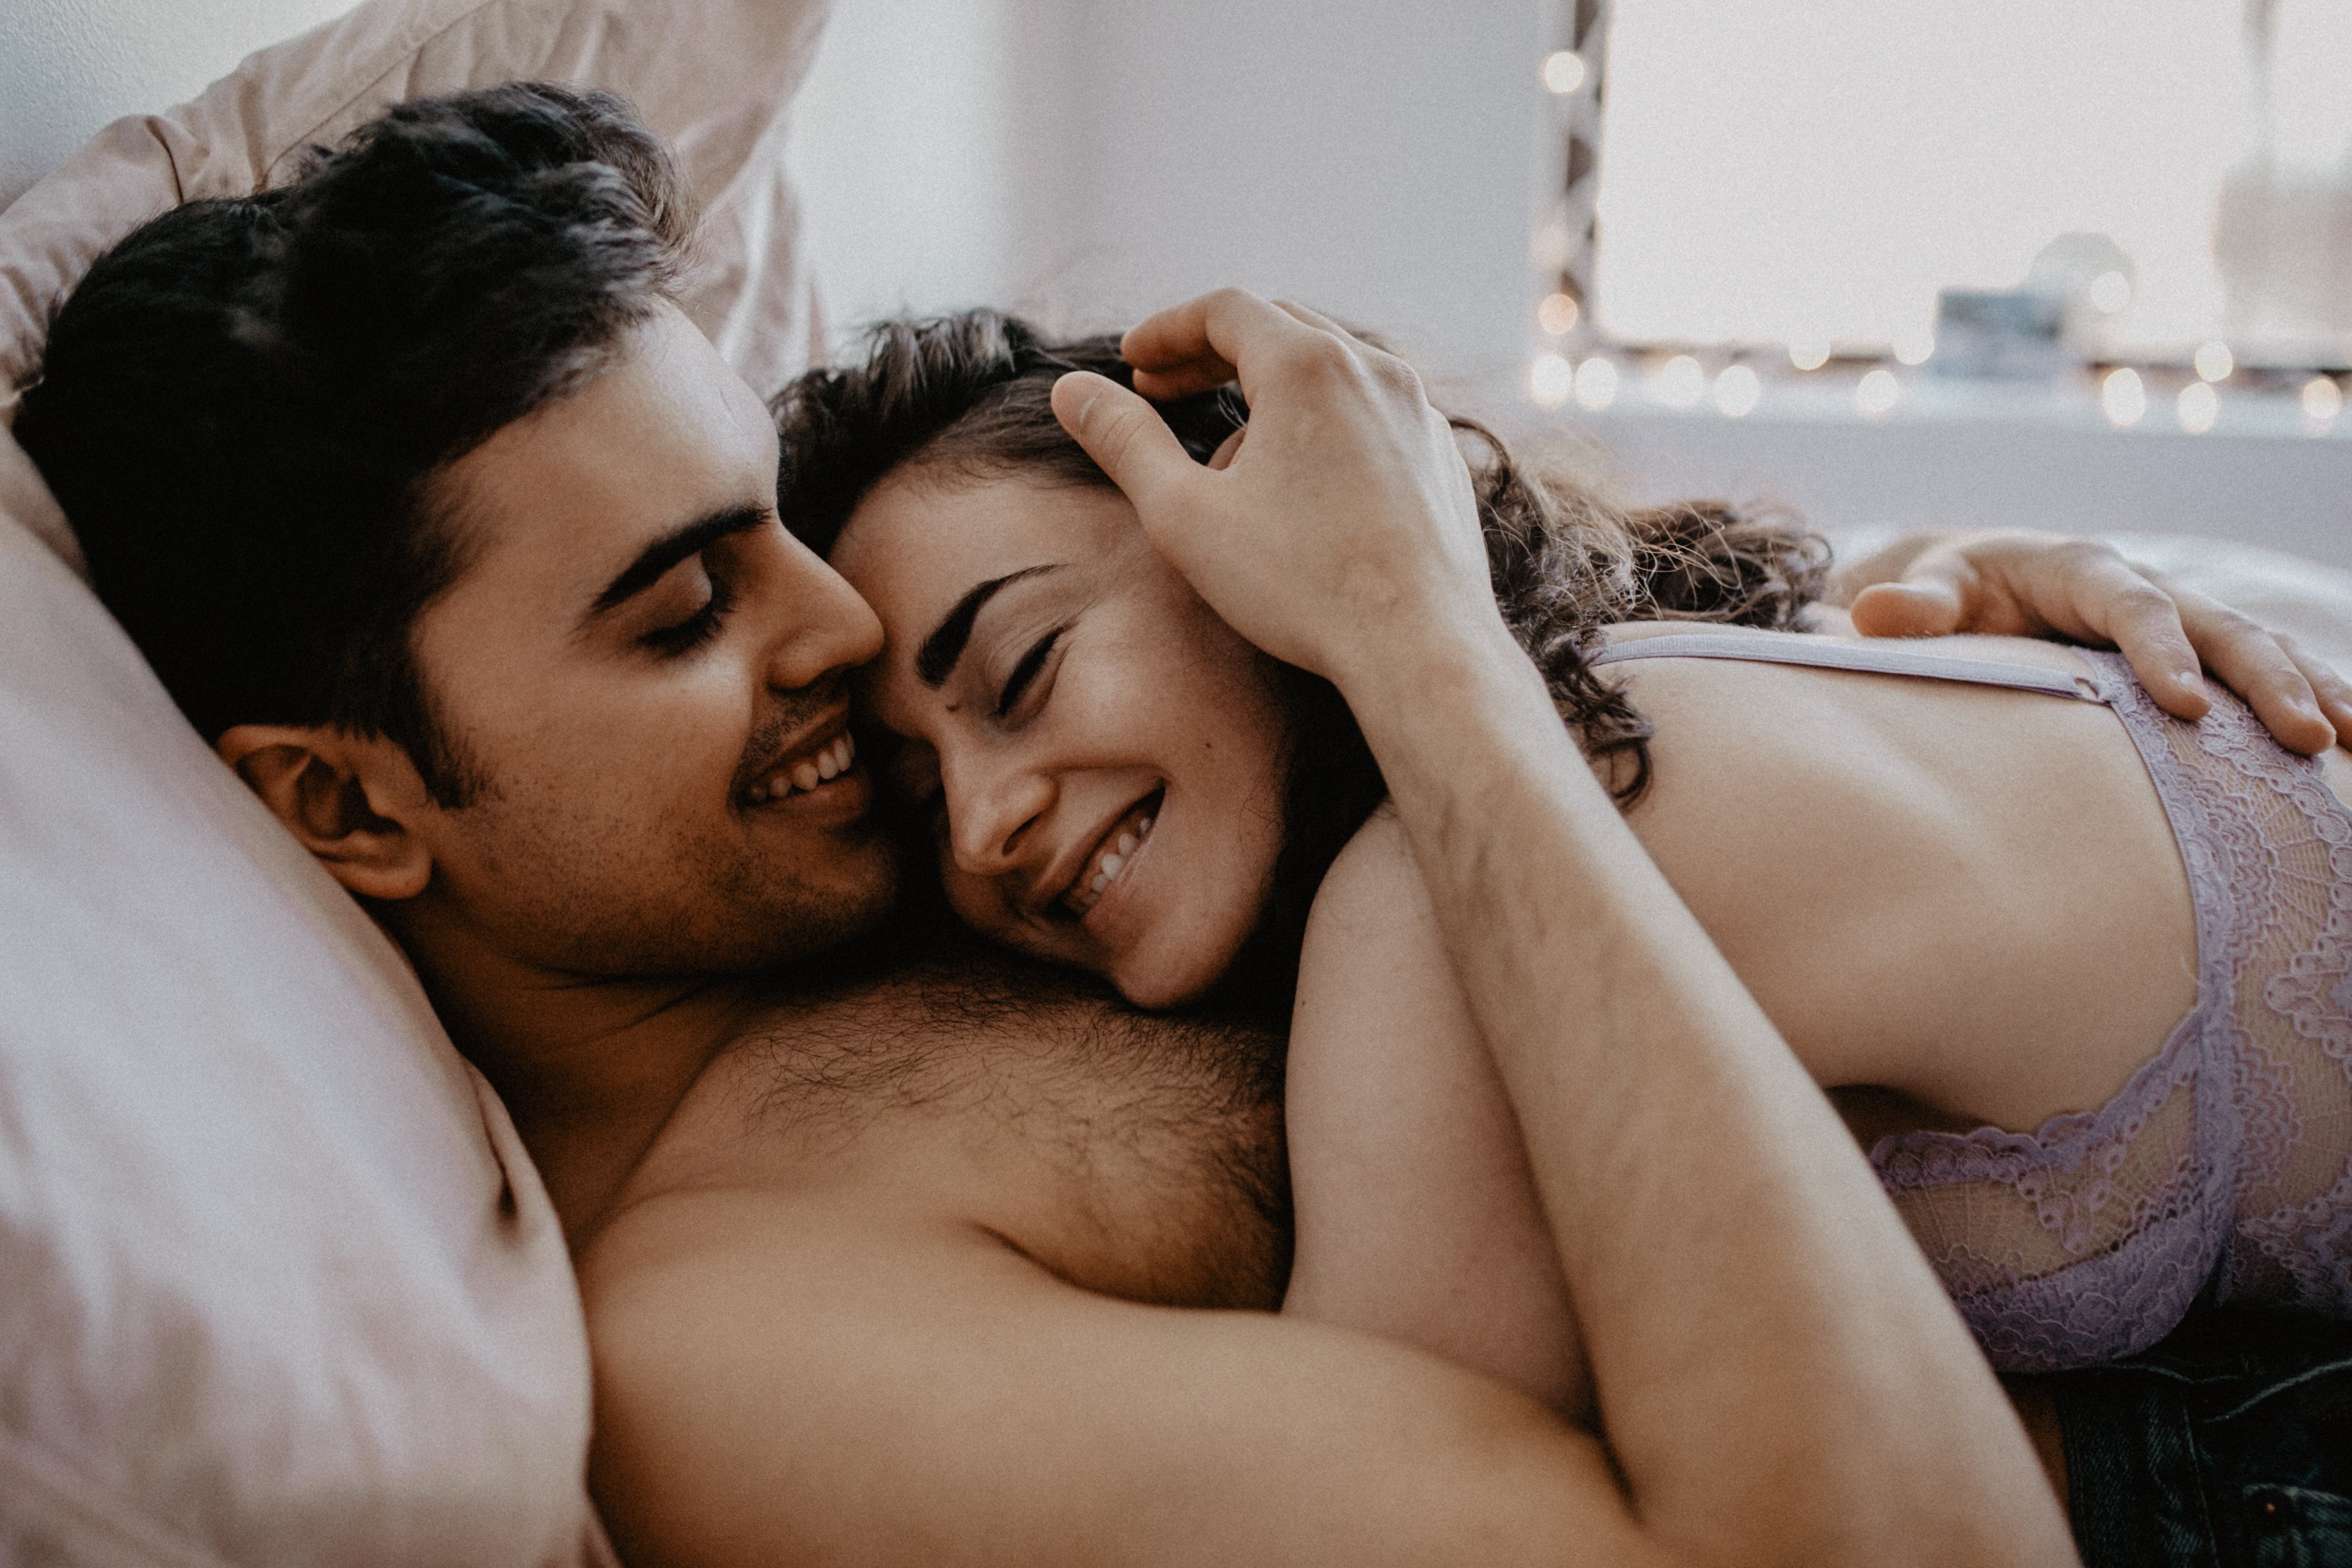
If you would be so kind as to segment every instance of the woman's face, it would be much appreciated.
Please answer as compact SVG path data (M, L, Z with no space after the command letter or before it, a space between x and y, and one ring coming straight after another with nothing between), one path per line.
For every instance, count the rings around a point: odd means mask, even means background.
M1286 730L1273 663L1230 630L1148 544L1132 509L1118 491L1016 475L980 477L903 469L884 479L856 510L831 560L882 617L886 651L862 676L866 712L907 740L891 781L933 810L942 873L952 905L975 928L1026 952L1102 973L1136 1004L1166 1007L1201 995L1230 964L1266 903L1280 838Z

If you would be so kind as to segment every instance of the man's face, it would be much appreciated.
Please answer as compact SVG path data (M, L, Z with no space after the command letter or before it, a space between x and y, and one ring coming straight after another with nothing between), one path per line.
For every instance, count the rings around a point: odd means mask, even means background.
M433 853L436 914L515 961L560 973L605 976L742 973L831 945L879 916L894 890L890 848L868 823L869 782L862 766L841 769L849 709L841 673L877 653L882 632L871 610L831 569L786 533L775 515L776 434L761 403L681 314L669 308L633 334L620 361L578 392L505 428L451 468L440 494L452 508L463 571L416 623L416 661L439 720L486 784L464 807L427 810L416 827Z

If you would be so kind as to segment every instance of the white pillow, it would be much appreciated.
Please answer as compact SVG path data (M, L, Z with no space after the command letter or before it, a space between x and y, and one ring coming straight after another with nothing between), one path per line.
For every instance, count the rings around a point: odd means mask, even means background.
M208 752L69 564L71 535L22 451L0 428L0 1563L538 1564L609 1560L583 1489L590 1382L577 1296L552 1209L496 1097L451 1048L400 953ZM57 306L92 258L139 222L184 197L244 193L399 97L530 77L585 80L624 90L680 152L715 219L693 310L751 374L778 381L806 351L779 142L784 107L815 43L822 0L377 0L335 23L253 58L189 106L118 123L0 215L0 426Z
M676 153L705 208L701 268L682 303L732 363L765 394L807 362L812 334L805 286L795 271L797 218L781 156L786 106L806 72L831 0L372 0L345 16L252 57L188 105L110 124L63 166L0 211L0 425L34 369L49 319L89 263L133 227L183 200L247 194L288 176L309 146L331 142L401 100L520 79L587 82L624 93Z

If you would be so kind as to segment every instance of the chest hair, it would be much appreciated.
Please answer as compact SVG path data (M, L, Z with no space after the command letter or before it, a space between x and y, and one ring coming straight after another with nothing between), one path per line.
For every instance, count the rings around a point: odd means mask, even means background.
M1003 957L915 964L853 984L798 996L775 1009L741 1046L752 1119L767 1136L791 1137L818 1160L855 1145L884 1150L955 1141L979 1173L976 1202L985 1207L993 1184L1024 1194L999 1228L1008 1241L1072 1283L1129 1299L1178 1306L1272 1308L1278 1305L1290 1261L1291 1212L1282 1126L1282 1039L1266 1030L1215 1017L1139 1012L1086 980Z

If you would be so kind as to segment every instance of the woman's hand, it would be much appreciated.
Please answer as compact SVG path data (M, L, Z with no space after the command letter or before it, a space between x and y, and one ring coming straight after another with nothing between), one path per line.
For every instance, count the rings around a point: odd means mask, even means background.
M2098 541L2017 531L1914 534L1837 572L1832 595L1847 605L1856 633L1882 637L1938 636L1958 632L2060 637L2121 648L2147 692L2168 712L2193 721L2210 707L2200 669L2208 669L2243 699L2284 746L2314 755L2338 742L2352 744L2352 685L2293 642L2220 602L2133 565L2113 547Z

